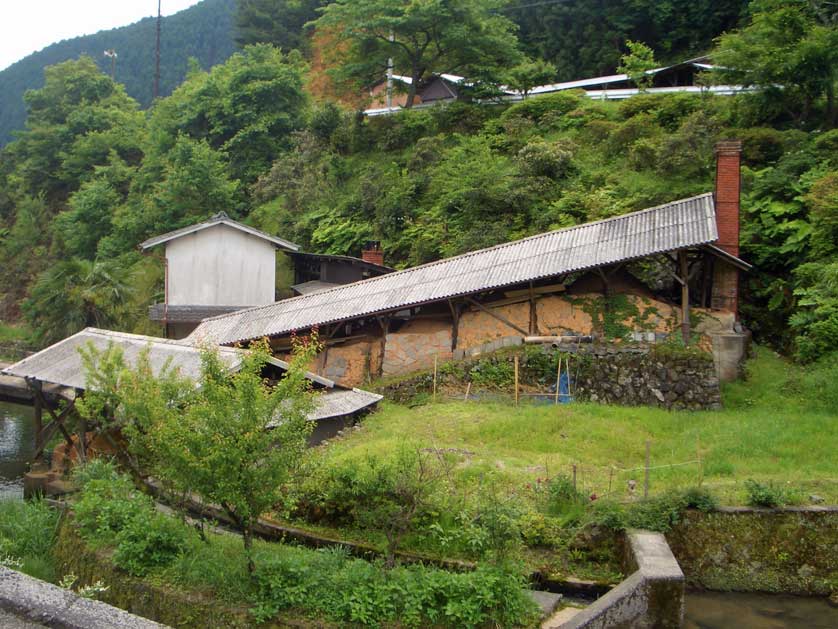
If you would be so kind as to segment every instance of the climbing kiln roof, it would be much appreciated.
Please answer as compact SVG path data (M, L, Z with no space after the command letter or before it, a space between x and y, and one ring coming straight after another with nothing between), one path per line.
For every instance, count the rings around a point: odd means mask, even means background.
M224 345L308 329L314 326L353 319L372 314L397 311L412 306L509 286L668 251L710 243L718 239L713 195L709 193L609 219L546 233L346 285L204 320L189 337L192 343L207 341Z

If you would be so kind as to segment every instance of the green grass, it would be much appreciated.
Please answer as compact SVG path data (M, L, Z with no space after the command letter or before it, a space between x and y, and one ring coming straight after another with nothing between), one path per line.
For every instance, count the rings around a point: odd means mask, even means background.
M55 567L51 552L55 539L59 513L42 502L38 501L23 502L18 500L5 499L0 501L0 562L34 577L51 582L55 582Z
M319 450L315 456L338 460L391 452L408 440L419 446L454 450L456 479L464 487L481 485L489 480L512 487L523 486L540 477L569 474L576 464L578 485L587 492L612 496L618 499L629 499L628 480L637 481L637 493L642 492L646 441L650 442L652 467L679 464L650 470L650 493L696 485L700 479L726 504L745 504L745 480L750 479L787 485L803 499L813 492L838 504L838 459L835 455L838 433L834 379L838 370L826 366L805 368L790 364L768 350L759 347L756 359L749 362L747 380L724 387L724 410L711 412L670 412L660 409L581 404L554 406L522 405L516 408L510 403L455 402L430 404L416 408L387 404L363 422L364 428Z
M30 334L29 330L21 325L7 323L0 321L0 343L14 341L25 341L29 338Z

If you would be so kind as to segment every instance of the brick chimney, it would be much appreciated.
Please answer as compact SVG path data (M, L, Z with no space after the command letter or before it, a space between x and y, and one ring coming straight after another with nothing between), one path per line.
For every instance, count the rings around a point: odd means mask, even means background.
M368 242L362 253L362 259L368 263L375 264L380 266L384 266L384 255L379 241Z
M742 143L737 140L719 141L715 148L717 162L716 173L715 206L718 235L717 246L733 256L739 257L740 207L740 162ZM716 309L732 312L738 320L738 306L739 272L737 268L718 258L715 262L711 306Z

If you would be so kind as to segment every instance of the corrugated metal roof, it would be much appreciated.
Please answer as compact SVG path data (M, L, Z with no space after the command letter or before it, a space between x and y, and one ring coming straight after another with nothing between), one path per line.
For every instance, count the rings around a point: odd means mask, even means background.
M264 337L281 335L315 326L398 310L411 306L523 283L667 251L704 244L718 240L713 195L709 193L637 212L535 236L335 288L205 320L188 338L193 342L207 341L223 345Z
M281 248L292 251L298 251L300 247L294 243L261 231L233 220L232 221L226 213L221 212L202 222L163 234L149 239L140 244L140 248L145 250L172 240L218 225L224 225L268 241Z
M359 389L335 389L318 396L315 401L315 409L309 415L309 419L316 421L349 415L378 403L384 396Z
M331 289L341 285L340 284L320 281L321 280L312 280L298 284L292 285L291 287L297 294L304 295Z
M201 348L179 341L97 329L88 328L23 360L2 370L5 374L78 389L86 389L85 373L79 349L91 344L101 352L112 344L121 348L128 365L135 365L141 351L148 350L153 372L158 375L168 360L170 367L178 369L183 376L196 380L200 376L201 364ZM336 387L333 381L309 372L307 376L311 381L326 387L325 391L317 397L315 409L308 418L316 420L350 414L373 405L382 399L380 395L356 389L347 389ZM222 361L232 372L241 365L244 350L221 347L217 350ZM272 358L272 363L283 369L288 369L288 362Z

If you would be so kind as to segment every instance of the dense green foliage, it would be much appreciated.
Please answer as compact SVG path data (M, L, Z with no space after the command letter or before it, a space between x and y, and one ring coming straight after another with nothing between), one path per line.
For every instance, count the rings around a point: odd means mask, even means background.
M59 516L59 512L40 500L24 502L16 499L0 499L0 564L10 568L20 570L37 578L48 581L54 581L56 576L54 562L49 554L56 538Z
M12 132L23 128L26 117L26 110L22 99L25 91L39 88L43 83L43 68L76 58L83 54L95 55L96 62L103 72L111 74L111 61L100 51L112 49L117 50L116 80L125 85L125 90L145 108L152 103L155 64L156 18L148 17L131 25L55 43L19 61L0 73L0 146L12 139ZM194 58L207 69L227 59L235 50L232 31L236 0L205 0L195 6L163 19L161 34L161 63L160 94L167 95L183 80L187 72L189 59ZM153 7L149 4L149 14Z
M438 626L467 627L497 625L510 627L524 625L533 618L533 605L524 592L524 579L509 567L490 565L462 574L419 566L384 568L381 564L355 559L339 548L315 551L276 544L257 543L254 550L258 567L252 579L244 575L241 546L233 547L228 536L198 534L195 529L172 517L157 512L151 499L135 490L129 478L118 473L112 464L94 460L75 474L82 491L73 506L73 523L84 541L94 549L113 549L112 560L116 566L135 576L153 575L154 581L212 591L226 602L251 605L256 621L269 620L284 611L323 616L335 621L374 626L397 621L407 626L427 626L428 621ZM12 513L5 528L20 527L26 524L45 524ZM54 529L55 512L36 504L25 508L51 520L48 526ZM54 537L40 536L39 549L48 557ZM24 540L9 548L23 554ZM17 511L25 509L20 502Z
M838 131L828 130L831 76L820 71L831 64L836 25L819 3L759 0L740 30L722 37L720 54L748 58L749 82L783 86L735 97L641 95L620 103L593 101L570 91L529 99L510 106L465 103L364 120L332 103L312 104L305 94L306 65L297 50L285 54L266 44L251 45L208 73L193 67L185 82L144 116L137 103L85 58L47 69L44 88L27 93L28 128L0 154L0 261L9 272L0 277L0 317L10 321L25 316L39 343L54 341L85 325L114 326L141 332L158 331L146 320L145 306L161 298L162 265L135 252L138 242L222 211L318 252L357 255L365 241L381 240L389 263L402 268L532 234L616 215L713 189L713 144L720 139L741 138L744 142L742 257L755 265L743 283L742 315L759 340L811 362L838 349L838 294L835 262L838 251ZM333 3L320 19L345 24L354 47L368 45L355 31L369 24L354 3ZM404 10L388 11L383 10L372 26L409 39L413 23ZM481 4L472 25L495 24L488 32L514 43L511 26ZM776 56L747 54L752 47L780 51L796 69L783 75L771 67ZM677 298L677 286L647 267L631 270ZM544 69L544 62L509 68L522 87ZM733 2L710 12L727 25L742 8ZM655 3L657 20L686 10L678 3ZM242 5L240 28L256 20L262 4ZM772 16L783 14L796 25L781 41ZM537 11L583 11L580 2L533 8ZM625 57L642 70L652 63L646 51ZM653 9L641 2L629 24ZM429 8L412 17L433 20L440 17ZM285 8L311 13L314 5L296 3ZM657 56L663 47L646 37ZM370 60L392 53L376 49ZM474 55L471 49L450 54Z
M336 0L327 4L315 24L317 28L335 34L337 44L332 50L324 52L340 79L353 82L359 87L373 86L381 82L391 60L395 73L410 77L406 107L411 107L418 84L433 74L458 73L466 75L473 81L500 80L505 69L521 60L513 22L496 11L504 5L497 0L449 0L445 2L427 2L419 0Z

